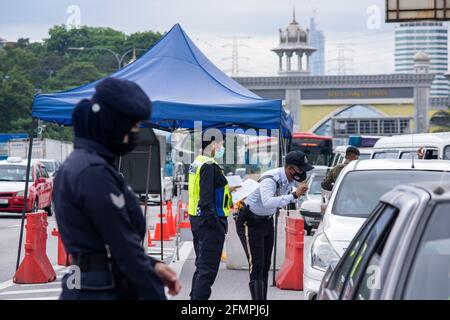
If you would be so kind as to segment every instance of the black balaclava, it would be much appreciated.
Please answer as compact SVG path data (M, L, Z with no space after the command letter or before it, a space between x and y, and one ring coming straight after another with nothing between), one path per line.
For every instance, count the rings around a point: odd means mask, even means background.
M78 104L73 113L73 122L75 137L78 137L95 141L106 148L115 155L119 156L124 154L129 151L127 146L123 142L125 135L129 134L131 129L138 121L128 118L111 108L103 107L96 103L94 103L90 100L84 99ZM129 148L133 147L131 139L130 138Z
M72 115L75 137L92 140L103 146L115 155L120 156L129 152L136 146L137 134L131 132L132 127L138 122L142 120L149 120L151 113L151 102L145 93L138 85L133 82L121 79L107 78L96 85L96 92L91 100L85 99L81 100L74 110ZM129 143L123 143L123 139L128 133L129 137Z

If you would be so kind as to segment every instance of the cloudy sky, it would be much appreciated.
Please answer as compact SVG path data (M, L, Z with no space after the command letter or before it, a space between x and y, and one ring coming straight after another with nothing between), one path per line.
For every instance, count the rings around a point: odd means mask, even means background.
M269 50L278 45L278 29L286 26L292 19L292 10L295 5L297 20L301 26L308 27L310 18L314 13L320 29L324 31L326 39L326 68L329 73L335 73L337 68L338 47L344 47L347 60L345 67L354 74L375 73L393 73L394 25L384 23L384 0L215 0L38 0L0 0L0 37L11 41L23 36L37 42L46 37L48 29L54 25L72 22L79 7L81 25L110 27L129 33L148 30L164 32L170 29L173 24L180 23L187 33L207 56L223 70L230 69L232 48L228 46L234 36L240 36L239 59L240 75L275 75L277 70L277 56Z

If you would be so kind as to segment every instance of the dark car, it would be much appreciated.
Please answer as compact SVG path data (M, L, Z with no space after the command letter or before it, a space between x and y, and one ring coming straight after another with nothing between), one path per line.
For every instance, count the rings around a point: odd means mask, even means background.
M450 299L450 185L432 184L399 186L382 196L378 205L356 235L340 261L330 266L322 282L319 292L319 299L328 300L379 300L433 300Z

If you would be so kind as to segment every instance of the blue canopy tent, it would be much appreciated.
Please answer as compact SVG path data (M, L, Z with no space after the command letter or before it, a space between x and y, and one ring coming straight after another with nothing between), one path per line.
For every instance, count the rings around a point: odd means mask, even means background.
M230 78L209 61L185 33L178 23L145 54L133 63L114 73L110 76L134 81L139 84L152 100L152 115L146 125L154 128L170 131L180 128L194 128L194 121L202 121L203 127L223 127L236 126L263 129L280 129L288 136L292 129L292 118L283 110L281 100L266 100L256 95ZM93 95L96 85L101 79L86 85L63 92L37 95L33 102L32 117L62 125L71 125L71 116L73 108L82 98L89 98Z
M196 121L202 121L202 127L231 128L237 127L259 129L280 130L280 135L289 138L293 125L292 118L283 109L281 100L265 100L245 88L230 78L209 61L186 34L178 23L169 32L136 61L109 76L134 81L146 92L152 101L152 117L142 125L167 131L173 131L179 128L194 129ZM32 107L33 126L36 119L67 126L72 124L72 110L82 98L91 98L100 79L94 82L69 90L57 93L39 94L35 96ZM22 214L22 222L16 270L19 265L24 220L26 208L24 207ZM31 134L28 158L28 170L30 170L33 134ZM28 197L28 181L26 181L24 198Z

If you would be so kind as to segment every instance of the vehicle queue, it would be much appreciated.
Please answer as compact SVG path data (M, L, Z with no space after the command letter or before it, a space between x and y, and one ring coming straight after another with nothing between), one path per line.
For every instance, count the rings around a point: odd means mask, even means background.
M450 218L447 214L450 197L450 187L446 183L450 177L450 133L423 134L381 138L372 147L360 147L362 159L353 161L345 166L336 181L331 192L324 192L320 185L327 175L328 166L317 166L310 174L307 191L296 204L305 220L305 234L313 236L310 245L305 249L304 270L304 299L448 299L450 295ZM11 157L0 162L0 211L10 213L21 213L24 205L23 196L26 174L26 161L19 158ZM30 175L30 185L26 208L27 212L43 209L52 214L53 176L60 165L57 161L33 158ZM336 147L331 165L342 164L347 146ZM372 278L372 270L377 270Z

